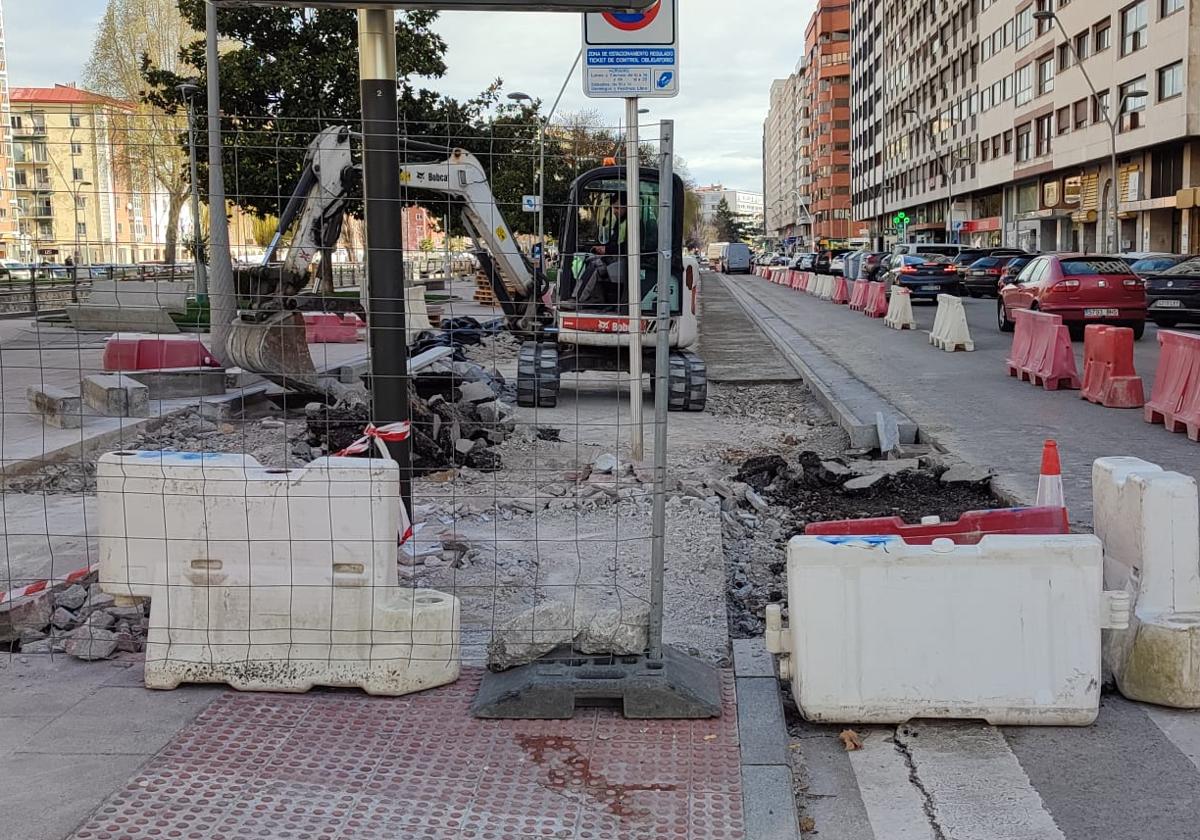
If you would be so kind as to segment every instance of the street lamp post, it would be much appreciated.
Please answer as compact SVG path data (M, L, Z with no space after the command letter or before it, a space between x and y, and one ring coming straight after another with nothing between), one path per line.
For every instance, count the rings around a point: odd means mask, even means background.
M74 234L74 250L71 269L72 287L72 303L77 302L78 276L78 268L80 260L79 215L79 193L82 188L94 186L89 180L76 183L72 191L73 199Z
M1106 236L1106 252L1115 254L1121 249L1117 228L1119 221L1119 182L1117 168L1117 138L1120 116L1124 113L1126 104L1131 99L1138 99L1148 95L1145 91L1132 90L1124 92L1118 103L1115 117L1105 101L1101 110L1110 132L1110 167L1112 182L1111 199L1109 203L1110 219ZM1033 12L1033 18L1038 21L1052 20L1062 35L1074 62L1079 68L1092 94L1093 100L1099 104L1099 94L1075 48L1073 40L1067 33L1057 14L1049 9Z
M964 160L963 158L956 158L952 151L950 169L942 162L941 155L937 154L935 159L941 172L947 183L947 197L948 201L947 220L947 243L955 242L957 238L954 229L953 209L954 195L953 174ZM921 120L919 113L914 108L905 108L902 113L921 121L932 146L936 147L937 139L927 120Z
M191 207L192 211L193 261L193 276L197 300L202 306L207 300L207 276L201 256L199 242L201 231L200 210L194 114L194 96L200 91L199 86L191 83L178 84L177 89L186 102L189 150Z

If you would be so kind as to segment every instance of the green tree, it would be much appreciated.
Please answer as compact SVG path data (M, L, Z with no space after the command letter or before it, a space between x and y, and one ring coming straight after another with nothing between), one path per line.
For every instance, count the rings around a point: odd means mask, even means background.
M748 225L733 212L726 199L722 198L715 213L713 223L716 229L717 241L728 242L743 242L749 234Z
M354 11L223 7L219 19L222 46L219 66L222 102L222 137L230 201L261 217L280 212L300 174L307 145L318 131L332 124L356 124L361 120L356 17ZM498 97L498 82L467 103L447 98L420 86L420 79L437 79L445 73L445 42L431 29L437 13L417 11L397 13L398 103L402 132L408 136L451 147L477 135L481 115ZM146 84L144 100L168 113L179 113L183 104L175 87L182 82L207 83L203 38L186 43L179 54L179 67L169 67L149 54L142 57L142 75ZM177 0L182 19L198 33L204 29L204 0ZM201 185L207 182L207 149L201 144ZM197 67L200 77L187 77L180 68Z

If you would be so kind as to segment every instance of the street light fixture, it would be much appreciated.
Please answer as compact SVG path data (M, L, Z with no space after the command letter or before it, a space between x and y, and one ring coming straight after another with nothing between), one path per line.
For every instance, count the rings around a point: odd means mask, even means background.
M176 87L186 104L188 132L193 242L192 250L193 262L193 276L196 296L202 306L207 300L207 278L199 247L201 232L199 195L194 112L194 97L200 90L198 85L191 83L182 83Z
M1119 222L1119 182L1117 168L1117 138L1120 116L1124 114L1126 103L1131 99L1140 99L1149 95L1143 90L1131 90L1124 93L1118 102L1115 118L1106 101L1102 106L1101 112L1110 131L1110 165L1112 182L1110 208L1110 221L1106 235L1107 243L1106 251L1115 254L1121 249L1117 229ZM1075 48L1073 39L1069 36L1057 14L1049 10L1041 10L1033 12L1033 18L1038 21L1053 21L1062 35L1074 62L1079 68L1092 94L1093 101L1099 104L1099 94Z

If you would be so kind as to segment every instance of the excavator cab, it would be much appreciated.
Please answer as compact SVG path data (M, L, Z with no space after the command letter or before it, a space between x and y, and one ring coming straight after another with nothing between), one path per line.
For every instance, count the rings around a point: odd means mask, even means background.
M657 169L640 169L640 207L627 208L626 168L611 166L590 170L572 184L560 247L554 327L522 345L518 358L517 402L526 407L556 407L562 374L574 371L629 371L630 353L641 352L644 371L653 371L657 339L655 325L658 306L659 254L665 247L671 250L668 407L673 411L702 411L707 401L706 365L694 349L698 340L697 299L699 291L699 266L685 264L683 242L685 192L682 179L673 177L671 243L659 242L660 183ZM640 336L632 336L629 315L629 291L631 281L640 289L642 328ZM637 276L631 277L629 258L629 231L636 223L641 239Z
M630 224L638 224L640 232L640 284L643 315L653 317L657 310L660 187L657 170L642 168L640 175L641 206L632 212L627 206L625 168L612 166L592 170L575 181L571 188L568 213L560 243L561 262L558 277L557 301L562 312L628 314L629 283L628 246ZM682 307L683 247L683 182L677 176L674 180L672 240L671 313L679 316Z

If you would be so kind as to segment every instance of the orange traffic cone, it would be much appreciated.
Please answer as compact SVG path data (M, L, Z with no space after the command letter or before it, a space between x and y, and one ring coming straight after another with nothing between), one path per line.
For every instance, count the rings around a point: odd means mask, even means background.
M1037 496L1037 506L1042 507L1065 507L1065 502L1060 459L1056 440L1046 440L1044 444Z

